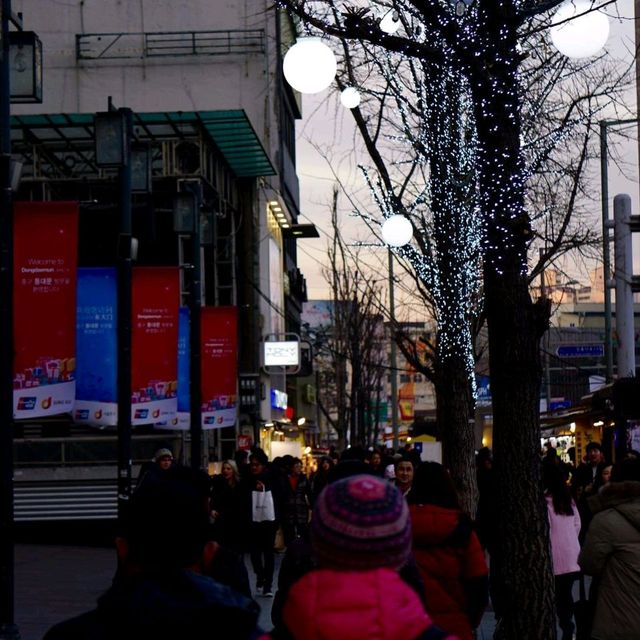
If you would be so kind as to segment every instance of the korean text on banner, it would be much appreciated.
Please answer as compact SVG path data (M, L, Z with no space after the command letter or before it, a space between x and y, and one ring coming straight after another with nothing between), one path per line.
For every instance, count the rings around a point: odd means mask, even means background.
M14 209L14 334L15 352L13 390L14 415L18 420L72 412L75 393L76 363L76 283L78 232L78 205L74 202L16 202Z
M179 272L177 267L139 267L133 269L132 299L132 425L149 424L173 420L177 411L177 361L179 298Z
M189 348L190 322L189 309L186 307L181 307L179 311L178 352L178 378L177 401L177 413L175 417L168 421L163 421L155 424L155 428L170 430L190 430L190 355Z
M73 414L74 422L96 426L113 426L117 424L117 276L115 268L79 268L78 273L77 296L77 367L76 396Z
M210 429L234 426L237 418L237 356L238 338L237 334L238 320L237 307L203 307L201 318L201 361L202 423L203 429Z

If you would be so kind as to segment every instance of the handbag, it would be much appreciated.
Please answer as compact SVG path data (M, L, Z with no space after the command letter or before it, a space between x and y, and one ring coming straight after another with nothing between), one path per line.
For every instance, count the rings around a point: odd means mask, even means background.
M259 491L257 490L252 491L252 522L264 522L275 521L275 511L272 491L263 489Z

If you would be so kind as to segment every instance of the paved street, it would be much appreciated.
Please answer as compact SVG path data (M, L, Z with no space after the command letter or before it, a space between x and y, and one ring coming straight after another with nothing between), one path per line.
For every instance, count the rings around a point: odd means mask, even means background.
M16 620L23 640L40 640L48 628L55 623L85 611L93 607L96 599L110 584L115 568L115 552L109 548L51 545L20 544L16 548ZM270 608L272 600L258 597L257 601L262 606L261 623L263 629L271 629ZM478 636L479 640L490 640L493 628L493 615L487 612ZM281 556L276 555L276 568L279 567ZM256 582L249 568L252 586Z

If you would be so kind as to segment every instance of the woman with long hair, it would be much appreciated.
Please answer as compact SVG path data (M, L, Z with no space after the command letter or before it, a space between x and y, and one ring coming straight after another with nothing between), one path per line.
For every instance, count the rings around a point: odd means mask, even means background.
M245 517L240 486L240 477L237 466L234 460L225 460L222 464L221 473L213 477L211 485L211 512L214 524L213 528L215 540L225 546L242 553L245 541L244 534L249 520Z
M573 584L579 574L578 558L580 551L579 536L581 525L580 516L572 497L568 482L568 475L562 466L545 462L543 466L543 478L548 514L555 586L556 609L563 640L571 640L574 631L573 616L574 603L572 593Z

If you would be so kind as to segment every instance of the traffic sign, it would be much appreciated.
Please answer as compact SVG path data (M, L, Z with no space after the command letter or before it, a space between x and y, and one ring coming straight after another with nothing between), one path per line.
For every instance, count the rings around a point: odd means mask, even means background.
M577 344L559 345L556 351L558 357L585 357L596 358L604 356L604 344L600 343L594 344Z

